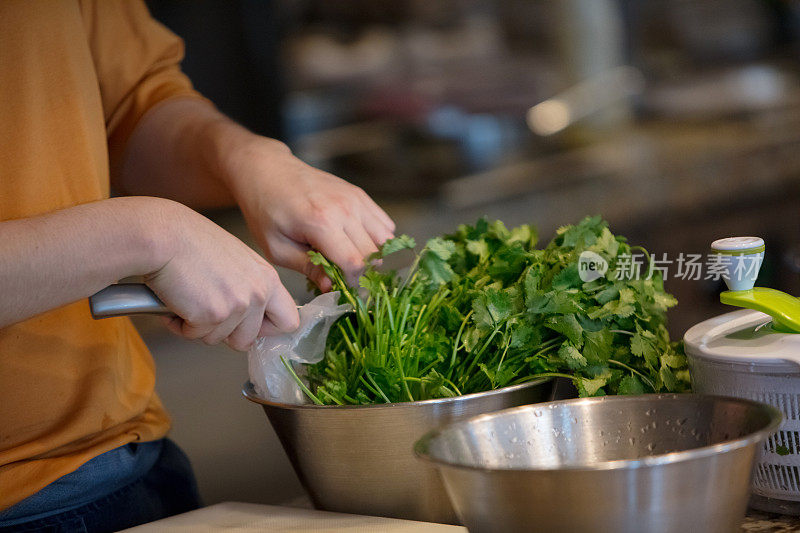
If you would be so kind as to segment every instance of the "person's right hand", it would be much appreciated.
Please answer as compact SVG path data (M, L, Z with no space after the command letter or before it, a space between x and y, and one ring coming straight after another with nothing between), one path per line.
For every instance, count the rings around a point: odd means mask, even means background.
M177 316L167 320L167 326L172 332L189 339L200 339L209 345L224 342L234 349L244 351L248 349L257 337L295 330L299 324L299 315L293 299L280 281L276 270L265 260L241 241L198 213L180 204L169 202L162 205L161 217L154 221L161 236L167 235L162 241L161 267L145 276L145 282Z

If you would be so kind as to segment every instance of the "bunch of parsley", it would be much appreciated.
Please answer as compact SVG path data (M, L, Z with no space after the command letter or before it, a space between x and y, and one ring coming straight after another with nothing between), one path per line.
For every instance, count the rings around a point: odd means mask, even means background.
M348 286L339 268L318 253L311 252L312 262L321 265L355 313L339 319L330 332L323 361L307 367L308 387L295 375L310 399L319 404L363 404L401 402L455 396L518 384L542 377L566 377L573 380L581 396L688 390L689 380L686 359L677 343L671 343L665 326L666 310L678 302L665 292L659 272L648 278L645 271L630 279L619 274L620 261L629 260L634 250L624 237L613 235L600 217L587 217L576 225L562 227L547 247L537 248L537 232L527 225L508 230L500 221L479 220L474 226L463 225L453 234L429 240L405 275L370 266L360 280L361 291ZM587 249L598 254L610 265L604 278L582 283L578 270L578 256ZM413 239L403 235L385 243L371 261L416 246Z

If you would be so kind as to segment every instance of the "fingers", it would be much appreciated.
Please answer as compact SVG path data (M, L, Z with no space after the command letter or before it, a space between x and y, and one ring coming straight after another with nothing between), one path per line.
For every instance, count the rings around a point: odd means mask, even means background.
M329 292L332 288L332 282L325 274L323 269L318 266L312 265L313 267L312 274L308 276L311 281L316 284L319 289L322 293Z
M379 250L377 248L394 235L375 214L365 210L359 218L352 218L344 228L337 228L330 223L324 226L311 227L306 236L310 245L319 251L343 270L350 284L356 284L358 277L364 270L366 257ZM270 247L271 258L278 264L286 266L304 274L316 284L323 291L330 290L331 283L321 268L311 264L307 254L308 247L281 235L271 240Z
M393 230L389 230L385 224L371 211L366 211L362 216L362 223L364 228L375 245L380 246L389 239L394 237Z
M258 317L263 315L263 304L254 309L251 307L246 313L234 313L226 320L221 324L217 326L210 332L202 338L204 343L210 345L215 345L224 341L237 329L239 325L249 317L254 315ZM248 347L253 340L255 336L247 342Z
M178 336L191 340L202 339L205 344L213 345L221 342L236 329L239 317L234 321L227 321L220 326L212 324L196 325L192 325L177 315L170 317L162 317L162 320L169 331ZM244 347L231 346L232 348L240 350L246 350L255 338L255 334L252 340ZM263 313L257 316L259 323L259 327L263 317ZM244 346L245 342L237 338L240 346Z
M368 212L387 229L390 234L393 234L396 228L394 222L384 210L363 190L359 189L361 192L361 198Z
M237 326L225 340L226 344L232 349L240 351L247 351L259 335L261 327L265 320L264 310L262 306L259 312L249 313Z
M354 243L348 234L340 227L333 227L324 228L322 227L314 227L308 236L309 244L318 250L330 260L339 266L345 273L350 278L364 268L364 260L365 256Z
M364 270L366 257L377 251L377 247L392 235L393 224L386 214L360 189L356 189L361 199L351 205L351 209L342 208L326 213L310 214L311 223L306 226L305 237L309 244L319 251L343 270L351 283L355 283L359 274Z
M365 259L371 254L377 251L378 249L373 239L361 223L357 223L345 228L345 233L358 251L362 260L362 268Z
M312 265L307 253L311 249L316 249L341 268L350 284L354 285L365 267L365 259L387 240L393 237L395 225L391 219L363 190L324 173L313 173L312 177L316 175L325 176L325 180L318 180L312 194L305 195L306 200L275 207L283 215L265 224L260 224L266 255L273 263L292 269L305 275L323 291L330 290L332 284L321 267Z
M351 285L357 285L359 276L362 274L366 266L364 262L370 255L378 251L375 240L366 230L364 226L360 224L355 224L345 230L345 232L359 252L363 259L361 264L357 269L349 270L345 270L345 274L348 280Z
M279 329L271 322L267 320L263 320L259 331L257 337L266 337L271 336L280 335L284 333Z
M181 320L179 335L187 339L192 340L202 339L205 344L214 345L223 341L227 336L231 334L241 320L244 314L240 312L236 312L221 322L205 322L197 324L185 320Z
M294 270L303 274L314 283L323 292L328 292L331 288L331 282L326 276L322 267L312 264L307 253L310 247L295 241L279 233L267 238L269 245L268 255L270 260L274 263Z
M299 313L294 301L285 287L282 284L278 283L273 285L267 300L264 313L267 319L278 331L286 333L296 330L299 325Z
M278 232L270 232L266 237L268 250L264 250L269 260L278 265L289 268L298 272L308 275L310 261L307 253L310 249L310 247L295 241Z
M182 321L179 335L187 339L192 340L202 339L211 333L217 325L216 323L204 323L196 324L183 319Z
M182 336L182 329L183 319L178 316L162 316L160 318L162 322L169 331L174 334L178 336Z
M208 295L203 304L185 319L179 316L163 318L165 325L172 332L189 340L200 339L205 343L212 345L225 341L232 349L246 351L260 334L274 334L294 331L299 326L299 315L294 300L280 281L276 271L259 257L259 266L247 277L240 280L239 290L232 292L219 290Z

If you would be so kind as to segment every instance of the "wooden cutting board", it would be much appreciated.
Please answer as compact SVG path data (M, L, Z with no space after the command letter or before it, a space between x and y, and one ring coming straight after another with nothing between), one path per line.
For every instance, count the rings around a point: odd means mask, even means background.
M234 531L238 533L267 532L318 533L322 532L355 533L468 533L465 527L386 518L336 513L306 509L233 502L225 502L125 530L132 533L213 533Z

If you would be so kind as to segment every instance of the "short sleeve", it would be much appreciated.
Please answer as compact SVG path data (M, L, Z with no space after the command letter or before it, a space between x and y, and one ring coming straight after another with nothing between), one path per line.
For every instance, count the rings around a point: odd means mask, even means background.
M117 168L121 162L127 142L137 124L146 112L161 102L174 97L203 97L193 89L190 79L179 69L184 53L183 41L151 17L143 1L139 0L87 0L82 3L84 22L99 84L107 133L111 168Z

